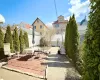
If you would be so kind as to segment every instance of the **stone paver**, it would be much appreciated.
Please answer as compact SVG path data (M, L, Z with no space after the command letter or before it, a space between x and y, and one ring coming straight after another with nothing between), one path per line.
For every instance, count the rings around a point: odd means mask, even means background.
M66 76L69 72L70 70L70 72L73 71L76 73L74 74L78 74L76 70L76 72L73 70L75 70L73 66L66 57L67 56L62 55L58 55L56 51L55 53L54 51L52 52L51 53L48 57L47 60L49 61L47 62L48 66L46 71L47 75L46 73L47 80L65 80ZM55 50L57 51L57 49Z
M0 79L7 80L44 80L42 79L41 79L30 76L23 74L22 74L15 72L4 69L0 68Z
M28 61L24 60L24 58L23 57L20 58L23 58L23 59L18 58L20 59L17 59L17 57L13 59L9 60L7 65L5 65L6 67L14 69L19 70L23 72L26 72L36 74L40 76L45 76L45 72L46 66L40 64L46 60L42 59L46 57L46 55L42 54L40 54L40 58L38 59L34 59L35 56L31 57L33 58L28 58L31 60L26 60Z

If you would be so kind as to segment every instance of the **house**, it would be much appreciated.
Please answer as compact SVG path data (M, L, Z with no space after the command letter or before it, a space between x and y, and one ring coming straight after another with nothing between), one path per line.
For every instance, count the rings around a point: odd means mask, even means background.
M56 27L56 33L58 34L64 32L66 29L66 25L67 27L68 20L66 20L65 21L64 16L60 15L58 18L58 20L53 22L52 24L55 29Z
M32 25L35 31L41 33L39 34L43 37L45 37L45 35L46 35L48 31L48 28L38 17L33 23Z
M33 42L33 32L32 34L33 30L32 26L24 22L21 22L19 25L20 28L28 33L29 46L30 47L32 47L33 45L32 40ZM34 46L35 46L39 45L40 43L40 39L41 37L39 32L35 31L34 34Z

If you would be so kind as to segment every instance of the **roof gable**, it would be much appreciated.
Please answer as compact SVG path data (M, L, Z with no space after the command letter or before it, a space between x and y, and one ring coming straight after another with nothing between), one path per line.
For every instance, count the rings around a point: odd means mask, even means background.
M36 19L33 23L32 25L34 25L34 23L38 20L42 22L44 26L48 29L48 28L43 22L43 21L38 18L36 18Z

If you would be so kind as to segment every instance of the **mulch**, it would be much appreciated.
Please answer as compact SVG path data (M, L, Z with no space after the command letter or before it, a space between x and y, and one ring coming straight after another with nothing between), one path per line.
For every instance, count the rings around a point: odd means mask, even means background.
M40 54L38 58L37 59L35 55L25 55L19 58L17 57L13 58L9 60L7 65L5 66L15 69L20 70L25 72L32 73L42 76L45 76L46 65L43 65L41 64L45 62L45 59L47 56L43 54Z

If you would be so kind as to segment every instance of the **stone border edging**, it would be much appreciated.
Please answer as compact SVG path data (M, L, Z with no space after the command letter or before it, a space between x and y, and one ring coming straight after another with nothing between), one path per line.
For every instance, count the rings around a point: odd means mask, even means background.
M48 67L48 63L46 66L45 73L45 79L47 80L47 76L48 70L47 71ZM47 60L46 63L48 62ZM48 56L47 57L48 59Z
M46 78L43 76L42 76L32 73L25 72L20 70L11 68L4 66L0 67L4 69L5 69L16 72L30 76L37 78L44 79Z

